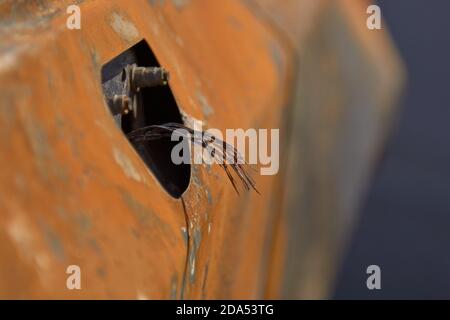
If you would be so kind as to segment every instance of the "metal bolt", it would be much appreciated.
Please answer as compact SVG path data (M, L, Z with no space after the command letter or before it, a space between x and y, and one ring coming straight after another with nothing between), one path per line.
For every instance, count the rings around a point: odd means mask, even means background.
M111 106L111 110L114 116L115 115L122 114L122 115L127 114L132 110L132 106L130 98L126 95L114 95L109 101L109 105Z
M169 75L168 71L163 68L159 67L143 67L131 66L131 84L133 89L159 86L163 85L167 85L169 79Z

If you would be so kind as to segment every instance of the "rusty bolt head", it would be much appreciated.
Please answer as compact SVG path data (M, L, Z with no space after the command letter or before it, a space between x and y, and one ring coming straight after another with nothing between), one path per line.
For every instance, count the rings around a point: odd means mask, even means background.
M114 95L114 96L110 101L111 109L114 115L121 114L127 114L132 110L132 106L131 99L126 95Z
M132 88L136 89L141 88L155 87L156 86L167 85L169 78L169 72L163 68L159 67L142 67L132 66L131 71L131 82Z

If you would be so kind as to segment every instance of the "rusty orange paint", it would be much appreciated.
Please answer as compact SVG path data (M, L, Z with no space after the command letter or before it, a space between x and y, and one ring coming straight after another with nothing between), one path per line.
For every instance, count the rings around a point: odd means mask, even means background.
M306 38L320 23L319 13L330 6L330 1L288 1L282 7L275 1L186 1L118 0L78 1L82 14L82 30L67 30L65 9L72 1L47 0L36 2L5 1L0 6L0 196L0 298L103 298L130 299L277 298L282 296L288 228L285 215L286 167L277 175L255 177L261 195L252 192L237 195L220 168L193 164L189 188L179 200L168 195L116 126L104 100L100 78L102 65L143 39L149 44L160 64L171 73L170 86L185 121L202 120L211 128L285 128L295 101L292 97L301 64L298 60ZM67 265L80 265L82 272L82 290L66 290ZM281 129L281 163L285 165L290 132ZM300 22L293 15L300 7L306 19ZM277 14L286 20L273 19Z
M245 194L239 198L218 168L194 167L189 188L180 201L173 199L164 191L114 124L103 99L100 82L100 69L103 64L142 39L147 41L161 64L171 72L171 88L184 117L207 121L208 126L217 128L278 127L286 95L285 84L288 67L288 55L272 30L257 20L246 6L237 1L217 2L193 1L180 8L168 1L162 5L158 2L136 0L125 5L123 1L81 1L82 30L66 30L64 5L50 0L46 9L35 6L17 8L23 15L23 24L34 27L19 28L18 20L2 29L2 45L9 49L1 55L3 69L0 73L2 152L0 156L1 171L1 212L2 262L0 295L9 298L167 298L256 297L261 295L258 286L262 279L260 259L271 192L271 178L259 179L258 185L263 195ZM80 265L82 272L82 291L66 290L66 267L71 264ZM278 50L282 66L274 62L273 50ZM210 109L205 113L205 100ZM2 13L13 9L11 4Z

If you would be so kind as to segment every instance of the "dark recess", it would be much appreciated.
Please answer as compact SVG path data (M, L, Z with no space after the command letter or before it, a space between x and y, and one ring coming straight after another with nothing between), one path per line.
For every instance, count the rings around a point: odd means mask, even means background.
M169 122L183 123L181 115L178 107L169 85L149 88L142 88L137 98L139 107L136 118L132 113L124 115L118 115L114 116L116 122L121 128L125 135L135 129L145 126L168 123ZM190 175L190 164L175 165L171 159L171 151L173 146L179 142L173 142L168 138L161 138L160 140L145 142L130 142L143 160L150 169L167 192L175 198L179 198L189 185ZM115 94L120 94L120 82L116 79L121 79L121 75L123 70L126 66L134 63L138 66L147 67L160 67L160 65L147 43L143 40L118 56L103 66L102 71L102 83L105 96Z

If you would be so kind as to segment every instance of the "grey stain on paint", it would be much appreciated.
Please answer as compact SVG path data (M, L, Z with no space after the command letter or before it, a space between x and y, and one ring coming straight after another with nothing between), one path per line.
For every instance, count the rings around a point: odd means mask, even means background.
M203 113L205 117L208 117L214 113L214 110L210 104L207 98L203 94L200 90L197 90L196 95L197 99L199 103Z
M196 260L198 251L200 247L202 236L200 229L196 228L195 228L193 232L189 255L189 278L191 283L195 282L196 276Z
M209 205L212 205L213 202L211 193L209 189L209 188L206 187L205 190L207 201Z
M182 227L181 230L184 242L186 246L187 246L189 238L188 235L188 233L185 227Z
M268 49L272 58L273 63L274 62L278 74L281 78L284 74L284 71L285 67L283 54L280 47L277 42L272 41L268 43Z
M40 224L43 231L44 237L51 250L58 260L63 261L65 257L63 246L58 236L48 225L43 222L40 223Z
M172 0L172 2L176 8L176 9L181 10L185 8L189 3L189 0Z
M110 17L109 22L110 25L119 37L129 43L130 43L137 39L139 35L138 30L133 23L117 12L113 12Z
M124 173L127 177L132 179L138 182L140 182L143 180L137 169L134 167L132 161L120 150L116 148L113 148L113 155L116 162L122 169Z

